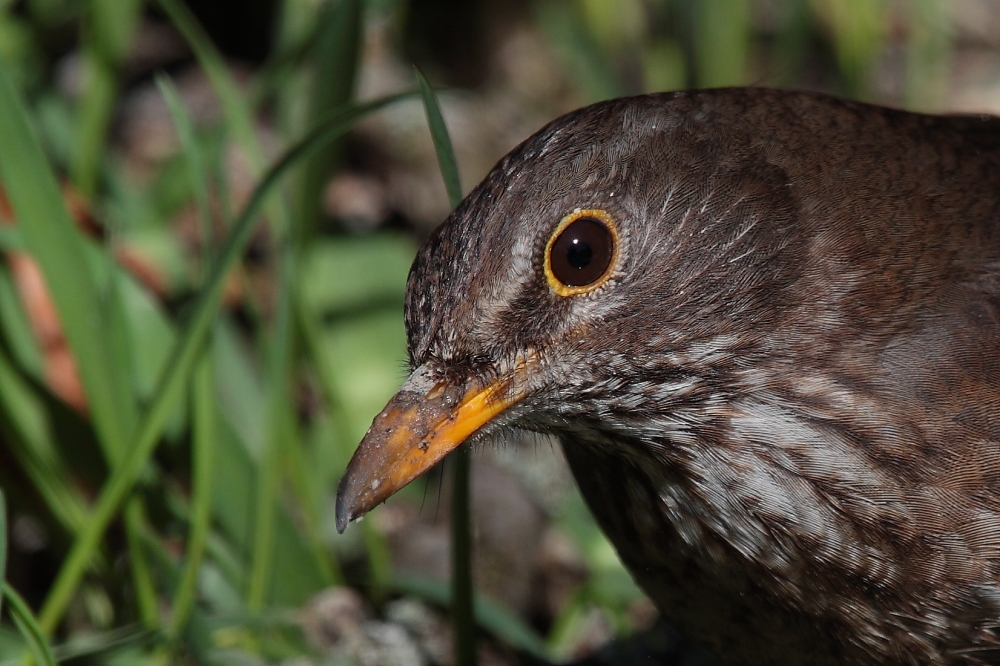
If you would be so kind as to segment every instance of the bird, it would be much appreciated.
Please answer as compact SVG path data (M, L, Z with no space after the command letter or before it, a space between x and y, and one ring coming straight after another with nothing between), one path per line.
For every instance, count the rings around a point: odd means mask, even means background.
M338 488L336 518L340 530L456 449L527 431L557 439L586 503L631 574L669 622L728 665L979 665L1000 663L1000 119L985 115L924 115L807 92L735 88L652 94L601 102L559 117L509 152L430 236L417 254L408 279L404 316L411 374L363 438Z

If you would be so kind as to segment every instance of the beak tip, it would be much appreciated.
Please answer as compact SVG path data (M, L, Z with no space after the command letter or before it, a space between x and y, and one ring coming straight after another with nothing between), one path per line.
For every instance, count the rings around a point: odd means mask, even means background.
M345 530L352 517L351 512L343 498L343 485L337 495L335 514L335 519L337 532L342 534Z

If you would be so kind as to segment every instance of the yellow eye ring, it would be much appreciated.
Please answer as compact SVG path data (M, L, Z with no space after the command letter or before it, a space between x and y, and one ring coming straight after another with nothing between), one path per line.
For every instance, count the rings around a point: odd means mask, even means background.
M606 211L599 209L577 209L561 219L547 241L544 254L544 272L549 285L553 292L560 296L570 296L592 291L605 284L613 273L619 255L619 234L614 220Z

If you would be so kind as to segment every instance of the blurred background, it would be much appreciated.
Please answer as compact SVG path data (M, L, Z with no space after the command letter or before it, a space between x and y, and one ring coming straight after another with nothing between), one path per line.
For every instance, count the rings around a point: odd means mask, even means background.
M417 246L450 210L421 103L413 96L358 116L350 131L306 157L292 156L259 213L250 207L271 168L312 128L348 105L415 89L414 64L436 85L467 191L511 148L557 115L593 101L643 92L726 85L760 85L815 90L927 112L1000 112L1000 0L203 0L0 0L0 218L0 465L8 590L0 623L0 664L19 664L25 645L50 635L54 659L75 664L454 664L448 618L448 475L436 470L339 536L332 521L336 482L369 423L406 376L402 305L406 275ZM474 572L481 600L479 663L669 663L683 641L654 627L656 615L592 522L555 447L535 440L479 449L473 457ZM622 655L641 640L638 661Z

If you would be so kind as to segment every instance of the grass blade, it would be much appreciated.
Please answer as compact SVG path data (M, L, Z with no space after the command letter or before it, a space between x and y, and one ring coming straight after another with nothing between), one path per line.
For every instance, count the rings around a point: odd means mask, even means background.
M463 197L458 168L452 145L436 96L422 72L415 68L417 78L438 160L439 166L452 209L457 208Z
M243 96L218 50L185 4L176 0L158 0L160 6L191 47L219 99L229 134L237 140L248 156L253 173L256 177L264 172L266 163L264 152L255 129L253 113ZM288 230L290 223L287 208L276 201L268 210L279 230Z
M0 176L18 220L22 238L41 268L58 313L61 325L75 359L86 393L90 410L106 456L111 464L121 457L128 433L121 417L123 404L133 399L131 395L119 395L123 384L116 375L120 374L108 345L108 336L101 315L105 310L95 279L87 263L81 239L64 205L61 193L19 95L12 85L6 66L0 64L0 166Z
M341 110L291 148L269 172L255 190L235 223L224 247L218 258L194 307L191 318L176 340L150 403L144 413L125 458L102 489L90 521L81 535L74 543L41 610L39 622L46 635L51 632L65 611L79 583L88 562L96 550L107 527L133 486L157 443L170 412L174 397L189 376L220 302L226 276L239 259L256 225L257 216L264 202L288 171L297 166L316 149L345 131L358 119L379 108L411 96L405 92Z
M320 11L318 32L312 46L312 66L309 106L309 123L314 123L325 115L329 109L338 107L348 102L353 96L359 52L362 39L362 19L364 4L362 0L341 0L329 3ZM332 168L341 155L340 145L332 144L307 161L301 174L297 211L297 223L301 228L300 237L306 237L314 229L321 215L321 195Z
M470 470L471 464L469 446L460 446L449 457L454 465L451 514L452 568L452 606L451 610L454 633L456 662L461 666L474 666L477 661L475 637L474 591L472 575L472 550L470 496ZM457 165L449 136L435 95L422 73L416 70L422 97L440 168L452 207L456 208L462 200L462 193Z
M288 468L289 484L302 512L301 519L302 526L308 545L317 564L318 569L329 586L342 584L343 580L337 561L327 554L322 535L320 517L313 486L310 482L306 459L301 444L303 438L291 416L287 411L284 423L286 430L284 439L295 444L288 448L286 464Z
M198 577L208 535L211 516L211 496L214 473L213 465L216 418L210 353L207 349L194 373L192 397L193 427L192 447L193 451L193 483L190 512L190 528L182 573L173 599L171 623L168 632L171 641L178 641L193 610Z
M470 490L471 453L468 446L460 447L450 455L454 465L451 505L452 598L451 611L456 645L455 656L458 666L473 666L477 663L475 617L475 595L472 571L472 552Z
M220 54L205 31L185 4L176 0L157 0L160 6L191 47L210 81L212 88L218 97L227 126L248 153L255 170L263 170L265 157L256 136L252 114L244 102L243 96Z
M113 469L123 455L127 438L137 419L128 354L128 334L114 271L104 281L104 298L87 259L84 243L66 209L55 177L28 118L27 112L11 82L4 67L0 66L0 137L0 176L17 216L24 240L43 273L49 293L56 306L61 327L70 347L87 395L89 409L107 462ZM149 597L153 588L140 554L134 552L133 566L140 605L145 610L155 609L155 600ZM136 512L129 511L126 522L130 534L136 527Z
M80 193L88 200L94 196L105 151L106 140L119 89L119 70L137 24L142 3L136 0L89 0L87 10L81 55L87 84L83 86L76 116L76 133L71 168L73 181Z
M0 394L0 412L7 428L4 433L7 450L14 456L51 513L71 537L75 536L86 522L87 506L83 497L73 483L66 466L56 450L46 418L45 408L35 390L18 371L4 349L0 346L0 386L4 387Z
M143 547L141 536L146 524L145 508L141 497L134 496L128 500L125 510L126 532L133 582L140 619L145 628L155 630L159 625L158 601L149 562Z
M38 666L55 666L56 662L44 631L42 630L24 599L7 583L3 583L3 598L7 601L10 614L23 638L27 644L30 655Z
M278 281L280 298L268 351L267 413L264 448L258 469L254 537L247 605L253 613L264 610L265 597L270 583L275 545L273 539L281 474L281 456L283 444L297 445L297 443L283 441L284 423L290 399L289 390L291 362L291 350L292 299L287 296L293 249L287 243L280 252Z
M165 76L158 74L156 78L156 84L166 103L188 167L192 191L198 212L198 216L201 234L202 254L204 261L210 257L213 235L207 172L198 145L194 125L184 107L176 87L170 79Z
M0 583L6 580L5 576L6 572L7 548L7 531L6 508L4 496L1 488L0 490ZM0 595L0 609L2 609L2 595Z

